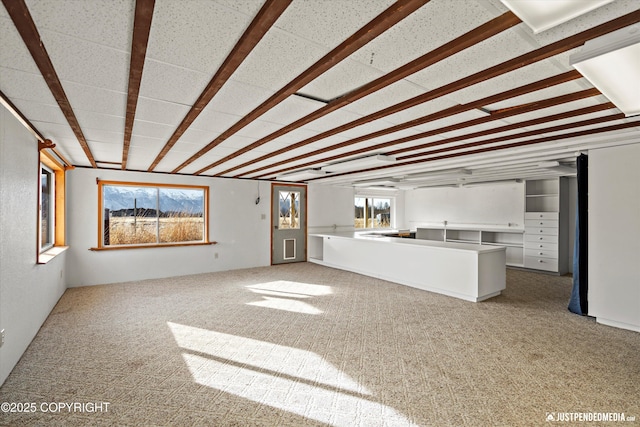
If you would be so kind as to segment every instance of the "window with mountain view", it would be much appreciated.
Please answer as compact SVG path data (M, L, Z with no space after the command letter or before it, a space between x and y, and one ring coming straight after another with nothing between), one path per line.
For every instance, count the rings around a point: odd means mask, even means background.
M108 247L134 245L162 245L204 243L208 243L207 228L207 213L208 187L190 186L172 186L159 184L149 185L115 182L100 182L101 205L100 209L101 237L100 247Z

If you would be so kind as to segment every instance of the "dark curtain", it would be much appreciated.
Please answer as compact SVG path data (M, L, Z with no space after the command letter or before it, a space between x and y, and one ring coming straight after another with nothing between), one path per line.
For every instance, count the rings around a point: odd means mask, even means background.
M588 155L581 154L577 159L577 185L578 189L577 194L576 223L574 250L573 275L573 288L571 298L569 304L569 310L577 314L584 315L588 315L588 303L587 299L588 287L588 215Z

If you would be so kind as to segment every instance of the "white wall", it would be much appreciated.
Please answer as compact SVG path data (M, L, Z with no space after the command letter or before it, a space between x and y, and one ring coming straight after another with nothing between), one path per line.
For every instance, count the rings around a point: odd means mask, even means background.
M46 265L36 265L37 247L37 208L39 177L39 157L36 140L4 107L0 107L0 296L0 328L5 330L5 342L0 349L0 384L4 383L7 377L65 290L64 270L66 253L60 254Z
M354 192L353 188L349 188L310 183L307 188L308 212L308 232L347 231L354 229Z
M270 205L269 201L270 183L245 180L182 176L113 170L101 170L78 168L67 173L68 196L69 248L67 256L69 267L68 286L72 287L193 274L270 265ZM210 207L210 239L219 244L207 246L188 246L99 251L88 250L97 246L98 224L98 189L96 178L105 180L202 185L209 185ZM260 185L261 203L256 206L255 201L258 194L258 185Z
M588 314L597 318L597 322L640 332L640 167L640 144L628 145L589 151L589 222L588 226L589 240L589 258L588 263L589 285L588 297L589 305Z
M510 226L524 229L524 183L504 183L492 185L486 185L474 187L450 188L428 188L405 191L405 226L412 229L424 225L436 223L441 224L446 220L450 224L468 224Z

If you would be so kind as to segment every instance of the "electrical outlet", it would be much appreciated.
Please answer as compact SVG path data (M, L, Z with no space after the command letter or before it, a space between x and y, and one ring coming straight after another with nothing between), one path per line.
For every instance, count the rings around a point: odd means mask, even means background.
M262 213L264 214L261 214L261 220L265 220L266 218L266 214Z
M219 255L217 252L215 253L214 254L214 258L217 259L218 259Z
M1 330L0 331L0 345L1 347L4 343L5 339L5 330L3 329Z

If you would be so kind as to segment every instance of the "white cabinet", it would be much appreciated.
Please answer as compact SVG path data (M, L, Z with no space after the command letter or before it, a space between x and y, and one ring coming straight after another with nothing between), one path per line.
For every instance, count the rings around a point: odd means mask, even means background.
M524 267L528 268L548 271L563 274L567 272L568 236L568 184L565 178L530 180L525 181L525 227L524 250Z

